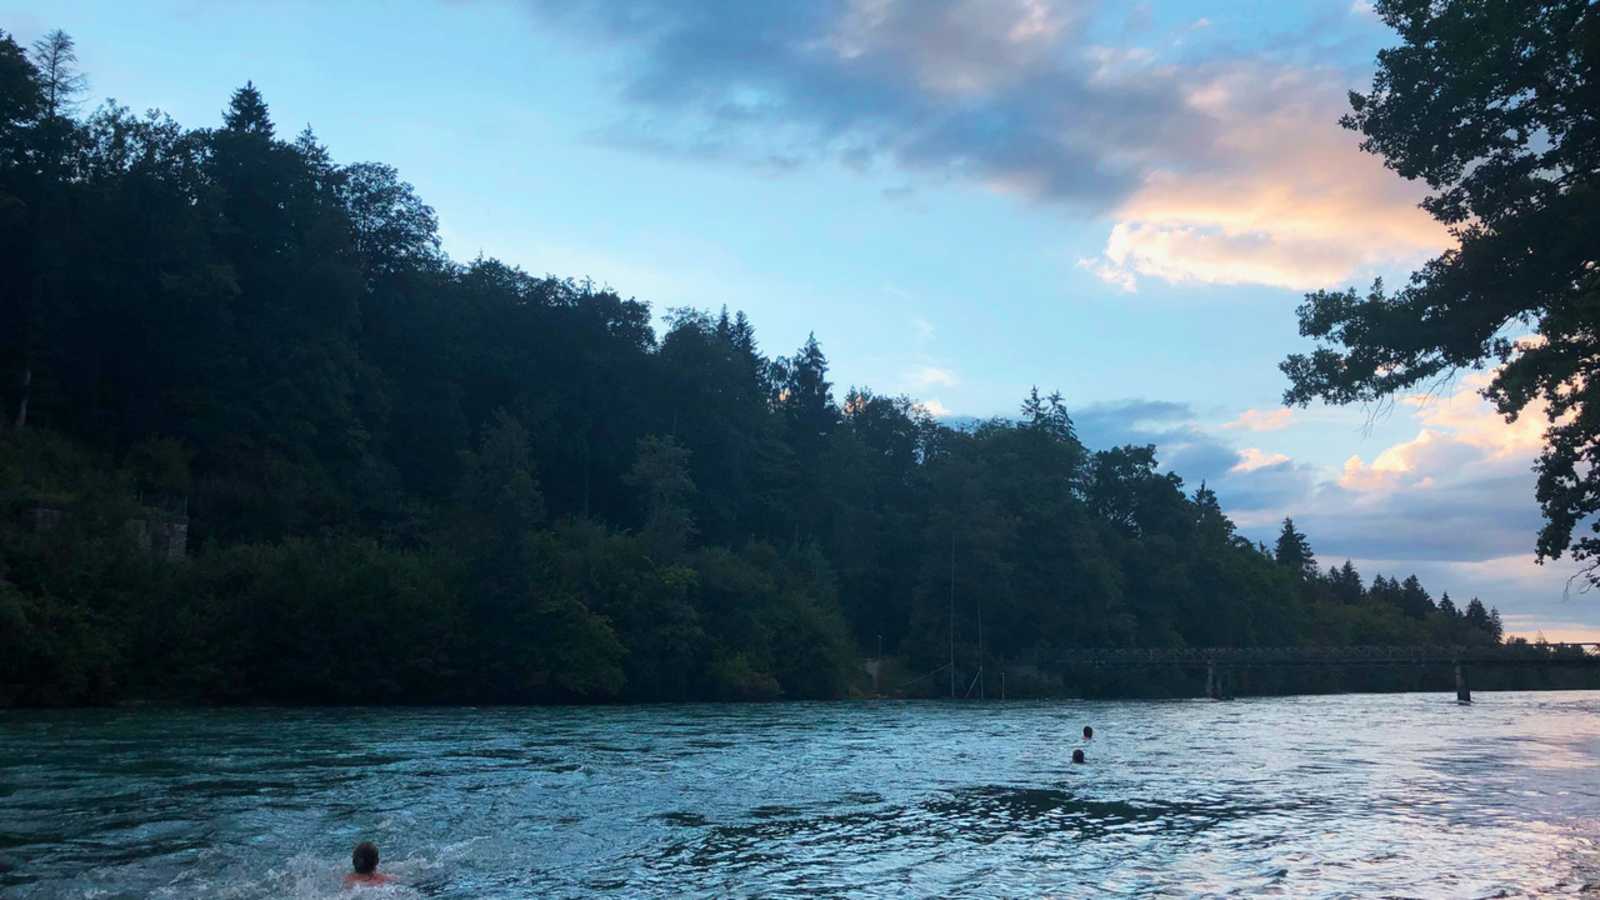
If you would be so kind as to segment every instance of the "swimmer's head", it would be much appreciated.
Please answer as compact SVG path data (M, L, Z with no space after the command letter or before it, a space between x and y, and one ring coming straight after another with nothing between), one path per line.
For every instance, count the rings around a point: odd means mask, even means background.
M352 854L352 864L356 874L369 875L375 872L379 861L379 853L376 845L368 841L363 841L356 846Z
M1072 763L1079 764L1085 763L1085 755L1082 749L1074 749L1072 756Z
M1092 739L1094 733L1091 726L1085 725L1083 728L1082 732L1084 739Z

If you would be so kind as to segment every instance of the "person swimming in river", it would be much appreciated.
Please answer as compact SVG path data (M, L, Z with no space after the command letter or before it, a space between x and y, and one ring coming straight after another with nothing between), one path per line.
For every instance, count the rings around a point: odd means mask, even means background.
M1072 761L1075 764L1083 764L1087 761L1082 748L1073 750Z
M377 846L369 841L363 841L354 848L352 855L353 872L345 877L344 883L348 887L363 885L381 885L393 881L392 877L376 872L380 855Z
M1094 732L1092 727L1088 725L1084 725L1082 732L1084 741L1093 739Z

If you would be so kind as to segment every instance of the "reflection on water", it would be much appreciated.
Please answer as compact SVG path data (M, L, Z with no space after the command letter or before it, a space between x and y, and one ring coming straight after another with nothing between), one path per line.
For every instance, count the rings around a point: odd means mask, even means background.
M0 713L0 892L9 897L335 897L354 842L375 839L399 885L365 891L369 896L452 897L757 895L976 896L1210 894L1489 896L1600 891L1600 693L1486 694L1466 708L1439 694L1148 703L966 704L910 703L503 710L299 710ZM1089 765L1067 763L1077 746L1086 747ZM1093 742L1077 738L1084 723L1096 726Z

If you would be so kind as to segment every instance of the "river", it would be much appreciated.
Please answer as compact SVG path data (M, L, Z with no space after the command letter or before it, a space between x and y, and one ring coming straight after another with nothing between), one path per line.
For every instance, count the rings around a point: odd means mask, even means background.
M31 898L335 898L354 843L374 839L396 885L361 892L374 897L505 898L579 896L1083 896L1087 895L1492 896L1600 891L1600 692L1480 693L1469 707L1442 693L1159 702L949 703L917 702L512 709L0 711L0 896ZM1069 763L1075 747L1086 749L1086 765Z

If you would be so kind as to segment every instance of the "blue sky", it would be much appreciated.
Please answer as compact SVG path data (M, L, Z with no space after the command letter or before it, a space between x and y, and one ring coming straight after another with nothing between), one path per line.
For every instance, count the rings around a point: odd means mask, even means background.
M215 124L232 88L253 79L285 134L310 124L339 160L393 163L439 213L446 247L458 259L484 252L540 273L591 277L654 305L745 309L768 353L787 353L816 331L839 383L910 395L951 416L1010 414L1030 385L1062 391L1090 445L1149 440L1191 485L1206 478L1247 533L1270 539L1283 515L1293 515L1325 563L1354 557L1365 576L1418 574L1431 589L1498 605L1515 631L1600 640L1600 602L1564 595L1570 564L1532 565L1537 514L1529 466L1538 448L1538 422L1501 423L1473 393L1483 373L1467 373L1426 402L1404 398L1391 409L1281 409L1280 359L1304 348L1293 313L1305 290L1401 279L1448 240L1414 205L1422 193L1361 152L1337 123L1347 90L1366 86L1375 52L1393 38L1360 1L1123 4L1082 0L831 0L809 4L692 2L141 3L57 0L48 7L0 3L0 26L26 42L55 26L75 35L94 103L108 96L136 109L161 108L188 126Z

